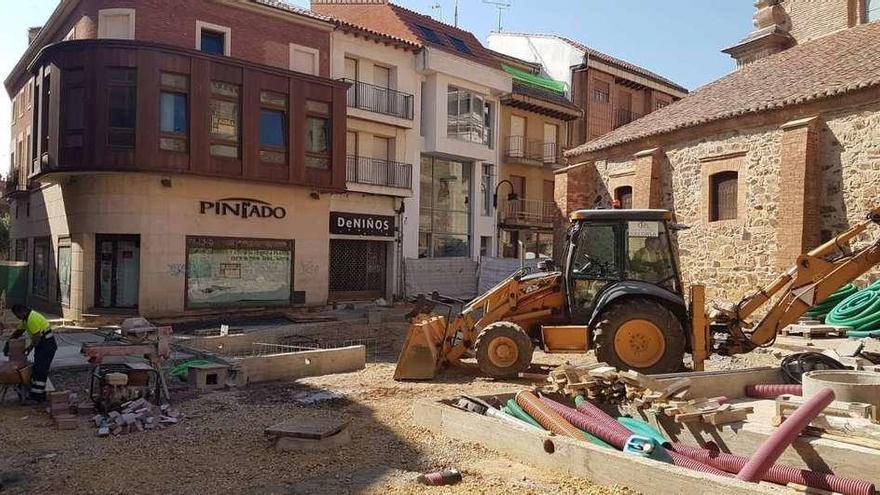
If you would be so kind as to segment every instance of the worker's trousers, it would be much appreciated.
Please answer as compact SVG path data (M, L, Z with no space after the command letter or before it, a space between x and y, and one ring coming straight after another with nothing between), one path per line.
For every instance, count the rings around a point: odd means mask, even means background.
M34 360L30 396L31 400L42 401L46 399L46 385L51 364L57 350L57 345L54 336L49 335L42 338L34 349Z

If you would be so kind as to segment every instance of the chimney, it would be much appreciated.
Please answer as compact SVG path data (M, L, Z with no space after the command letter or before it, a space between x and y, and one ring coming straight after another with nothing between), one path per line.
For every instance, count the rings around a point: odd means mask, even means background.
M37 27L32 27L28 28L28 45L32 44L37 35L40 31L42 28L42 26L35 26Z
M792 26L788 15L780 0L755 0L754 5L757 9L753 17L753 25L755 29L745 38L737 44L722 51L736 60L739 67L790 48L796 43L789 33Z

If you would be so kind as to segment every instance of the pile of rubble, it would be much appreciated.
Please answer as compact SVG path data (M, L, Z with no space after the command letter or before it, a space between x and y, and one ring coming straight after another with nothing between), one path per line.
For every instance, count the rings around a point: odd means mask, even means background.
M690 383L689 378L680 378L662 383L655 379L632 370L620 371L604 363L580 366L564 365L550 372L548 376L549 385L543 389L549 393L558 393L573 397L580 395L594 402L616 405L620 405L622 410L643 417L647 414L671 417L678 423L700 421L715 425L724 424L743 420L754 411L752 407L730 405L725 397L705 398L689 397Z
M97 436L101 437L147 431L169 427L178 424L185 416L181 413L171 409L169 404L164 404L158 407L143 398L122 404L120 411L111 411L105 415L98 414L93 417L94 423L97 428Z

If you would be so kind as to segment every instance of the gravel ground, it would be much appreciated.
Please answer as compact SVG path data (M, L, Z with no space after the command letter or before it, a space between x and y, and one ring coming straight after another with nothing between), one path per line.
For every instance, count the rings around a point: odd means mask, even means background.
M412 401L423 398L502 393L528 388L529 382L498 382L472 376L464 371L451 371L432 383L399 383L392 380L393 363L371 363L361 372L258 385L197 396L182 392L175 394L175 406L187 415L185 422L170 429L99 439L85 417L78 430L57 431L43 412L6 402L0 408L0 490L4 493L231 493L256 494L357 493L462 493L623 494L632 492L620 486L598 486L583 478L574 478L534 468L472 444L463 444L411 425ZM262 433L266 426L302 418L336 416L350 420L353 440L347 447L328 453L290 453L273 450ZM451 487L425 487L414 482L419 473L438 468L456 468L462 471L464 481ZM769 352L709 362L709 369L776 364L779 360ZM593 360L592 355L547 355L536 352L536 362L555 365L567 360L577 363ZM296 399L315 391L332 391L341 397L314 404L302 404ZM84 375L52 376L53 381L71 390L86 385Z

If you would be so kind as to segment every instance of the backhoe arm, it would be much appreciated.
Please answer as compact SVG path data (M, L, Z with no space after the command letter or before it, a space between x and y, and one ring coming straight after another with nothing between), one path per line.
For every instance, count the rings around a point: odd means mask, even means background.
M730 354L745 352L773 341L779 330L796 321L811 307L822 302L838 289L880 264L880 236L871 245L851 254L844 254L849 242L866 231L871 224L880 224L880 206L868 213L867 218L833 239L798 257L795 265L757 292L743 299L734 309L729 327L734 340L727 349ZM747 326L745 321L782 290L783 294L749 335L745 334L742 329ZM829 261L827 257L833 254L842 254L839 258Z

